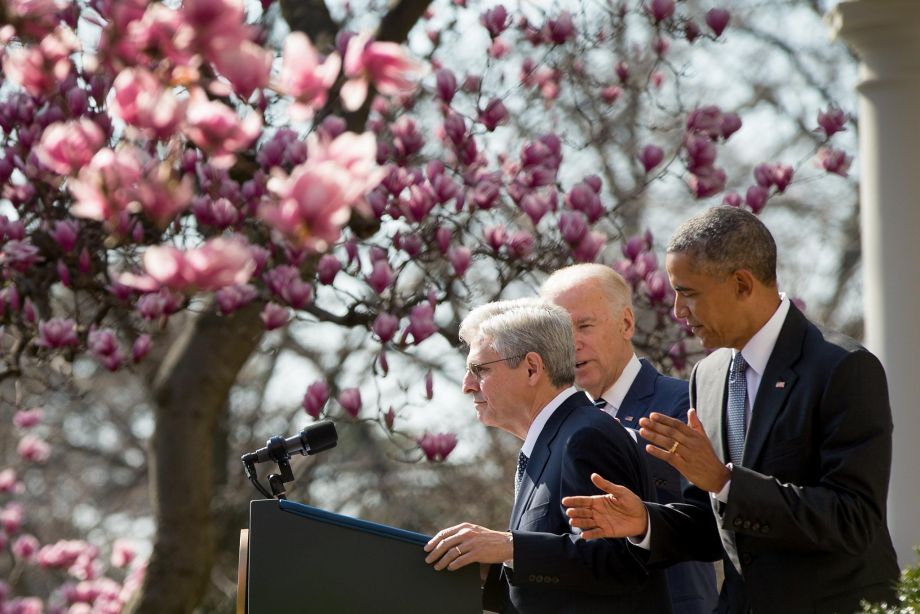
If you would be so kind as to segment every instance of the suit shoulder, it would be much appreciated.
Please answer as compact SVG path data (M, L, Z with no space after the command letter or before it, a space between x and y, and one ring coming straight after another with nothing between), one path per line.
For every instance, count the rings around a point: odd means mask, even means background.
M625 429L611 416L592 405L588 405L575 408L560 428L560 434L567 440L574 438L581 441L595 439L615 440L629 436Z

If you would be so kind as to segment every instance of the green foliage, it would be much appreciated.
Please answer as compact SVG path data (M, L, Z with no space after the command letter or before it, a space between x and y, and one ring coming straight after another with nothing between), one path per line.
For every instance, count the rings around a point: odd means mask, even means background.
M906 567L902 572L898 587L899 603L891 605L887 604L864 604L861 614L915 614L920 611L920 564ZM920 557L920 547L916 547L915 551Z

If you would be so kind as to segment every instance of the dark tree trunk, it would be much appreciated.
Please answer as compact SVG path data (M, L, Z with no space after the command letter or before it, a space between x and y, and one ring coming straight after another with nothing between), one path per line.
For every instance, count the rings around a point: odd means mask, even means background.
M259 317L259 305L251 305L230 317L220 317L210 310L191 321L164 360L154 382L156 429L150 444L149 455L152 503L158 530L143 589L129 610L138 613L164 614L191 612L199 602L207 586L214 554L214 521L212 510L216 470L213 452L214 432L220 415L225 409L229 392L239 372L258 344L264 329Z

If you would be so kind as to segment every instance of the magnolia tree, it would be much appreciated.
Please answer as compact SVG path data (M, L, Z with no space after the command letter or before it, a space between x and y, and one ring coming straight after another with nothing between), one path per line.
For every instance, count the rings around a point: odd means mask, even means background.
M756 168L747 188L729 193L718 153L742 125L742 117L709 101L684 103L681 67L671 61L673 48L718 44L732 21L728 11L660 0L510 14L504 6L469 7L461 0L433 11L426 2L394 6L373 33L346 29L361 20L347 7L336 20L320 2L306 18L292 4L280 6L293 31L275 41L277 11L270 1L188 0L180 4L129 0L11 0L0 6L3 74L0 228L0 383L21 383L40 364L67 372L66 365L88 357L106 371L136 370L148 355L159 357L152 380L155 428L149 458L157 536L150 562L138 559L123 541L107 546L34 534L32 512L19 502L31 487L22 475L53 457L41 411L21 394L6 395L0 418L10 421L18 439L15 453L0 459L0 567L11 570L0 587L3 611L122 611L189 611L201 600L213 556L214 430L233 382L265 331L313 323L361 331L369 356L365 377L387 379L392 358L411 364L436 337L457 345L456 324L475 303L532 291L541 274L573 262L607 262L631 283L642 313L636 345L661 365L681 372L698 349L670 314L672 292L654 254L655 238L638 228L638 210L656 184L678 186L684 196L759 211L796 181L798 172L846 175L850 159L828 140L846 126L846 114L834 107L817 110L815 157L797 165L767 161ZM362 390L331 375L303 385L303 409L310 417L373 422L412 458L444 461L458 442L453 432L413 432L402 425L397 401L362 399ZM582 166L587 141L615 151L602 171ZM461 31L479 46L445 52L447 33ZM419 17L426 23L411 51L402 43ZM429 365L419 383L430 400L434 378ZM178 334L168 334L170 320L190 312ZM564 129L567 114L583 129ZM171 346L150 353L165 338Z

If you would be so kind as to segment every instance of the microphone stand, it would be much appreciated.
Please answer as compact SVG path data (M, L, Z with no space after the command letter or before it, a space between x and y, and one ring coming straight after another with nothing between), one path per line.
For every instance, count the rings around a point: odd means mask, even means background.
M271 438L267 443L269 458L278 465L279 473L273 473L268 476L271 493L266 490L259 480L255 468L255 461L251 455L244 455L242 459L245 474L259 491L267 498L286 499L286 490L284 484L293 481L294 477L289 460L290 456L287 451L283 437L277 436Z

